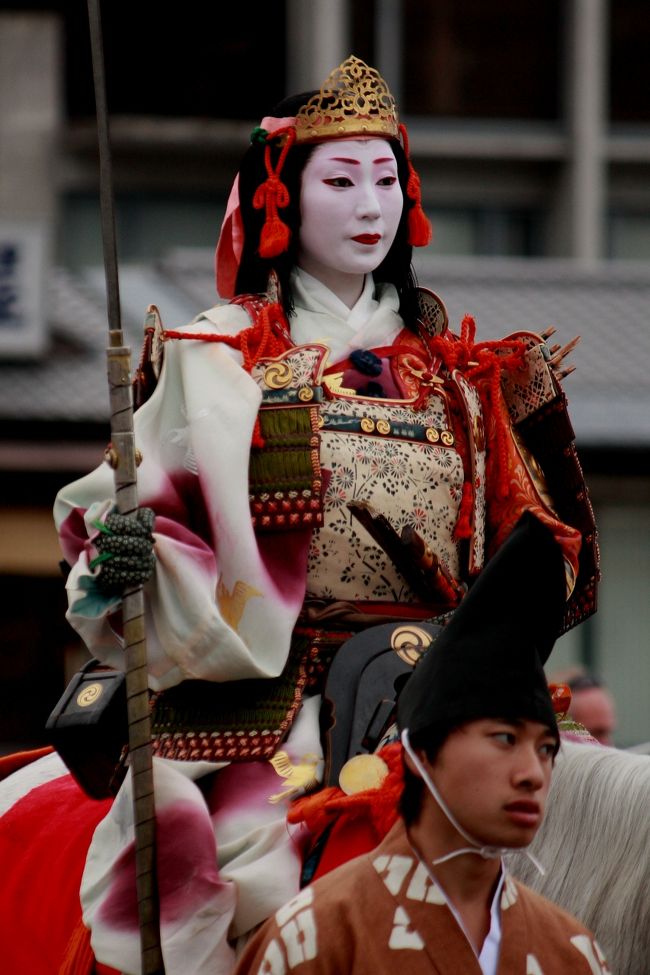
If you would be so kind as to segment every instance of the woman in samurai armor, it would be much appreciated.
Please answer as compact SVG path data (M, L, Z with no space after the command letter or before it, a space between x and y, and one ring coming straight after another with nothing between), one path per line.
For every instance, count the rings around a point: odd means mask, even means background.
M255 129L232 190L217 250L217 285L223 301L183 328L152 327L139 387L149 366L156 379L135 416L136 441L144 457L137 476L141 509L136 519L113 514L112 474L106 465L60 492L54 511L69 571L69 619L95 657L115 669L123 668L119 606L124 583L145 581L160 866L161 932L167 974L229 972L239 942L299 889L303 832L286 824L287 804L323 779L318 709L330 660L347 638L372 624L437 618L449 613L526 509L551 528L563 550L567 583L567 626L591 611L595 578L593 524L584 489L559 389L543 338L523 332L498 342L476 342L470 317L453 334L441 299L415 285L410 254L431 240L405 130L383 78L351 56L316 91L287 100ZM126 973L139 970L136 914L124 892L132 818L128 776L90 845L80 892L96 958ZM568 483L570 496L558 501L556 482ZM544 448L533 462L530 445Z

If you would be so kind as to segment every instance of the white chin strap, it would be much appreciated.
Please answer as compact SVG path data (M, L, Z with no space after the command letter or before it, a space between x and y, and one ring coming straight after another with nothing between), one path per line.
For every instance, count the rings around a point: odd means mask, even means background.
M477 855L485 859L499 859L503 856L513 852L523 852L530 860L542 876L546 875L545 870L536 858L527 848L503 847L496 847L482 844L467 832L456 819L440 794L420 759L410 745L408 729L404 729L401 734L402 745L414 764L433 798L450 823L470 845L453 851L432 861L432 865L438 865L458 856L469 854Z

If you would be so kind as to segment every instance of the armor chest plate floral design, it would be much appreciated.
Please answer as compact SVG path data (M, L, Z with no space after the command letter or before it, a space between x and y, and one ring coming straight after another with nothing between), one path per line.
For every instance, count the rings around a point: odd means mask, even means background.
M415 406L415 399L382 399L357 394L321 378L327 350L320 345L293 348L278 360L259 362L252 373L264 396L260 414L263 429L270 429L269 416L291 409L311 410L317 417L319 472L324 492L322 514L313 533L308 562L307 597L313 599L412 603L419 600L390 559L348 509L349 502L367 504L389 521L399 535L405 526L411 526L457 579L460 573L458 550L453 535L462 496L464 475L463 462L456 448L444 386L436 386L423 404Z
M424 408L416 410L405 403L345 395L324 403L321 409L321 465L332 474L325 497L324 525L313 536L309 556L307 593L316 598L413 602L417 598L384 552L350 513L348 502L368 503L389 521L398 534L406 526L412 526L457 579L459 574L458 553L452 536L462 495L464 465L455 447L444 396L434 393Z

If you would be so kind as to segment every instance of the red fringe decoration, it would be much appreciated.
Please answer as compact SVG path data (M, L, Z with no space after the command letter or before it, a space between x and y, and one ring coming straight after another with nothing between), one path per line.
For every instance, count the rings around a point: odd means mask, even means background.
M295 139L295 129L291 128L283 131L273 133L272 139L285 132L287 137L274 171L271 158L271 146L267 143L265 150L265 165L268 178L257 189L252 200L255 209L266 208L266 218L260 236L259 255L265 259L277 257L288 249L291 234L289 228L281 219L278 213L278 208L285 208L290 202L289 191L279 178L288 152Z
M406 128L402 123L399 128L402 138L403 146L408 165L409 175L407 185L407 196L414 204L408 214L408 244L418 247L427 246L432 240L432 229L431 224L424 212L421 201L421 188L420 179L412 164L410 157L408 137Z
M90 933L80 918L70 938L65 954L58 971L58 975L94 975L95 969L95 957L90 945Z
M460 338L448 332L443 336L435 336L428 341L433 354L440 356L448 370L458 369L477 386L484 411L494 417L496 442L489 447L497 452L499 477L496 489L498 497L502 499L508 496L510 488L508 472L507 431L509 420L507 410L501 391L501 372L523 367L526 345L520 340L503 340L475 343L476 324L473 316L467 315L462 320ZM457 530L464 530L462 523ZM463 501L466 493L463 488Z

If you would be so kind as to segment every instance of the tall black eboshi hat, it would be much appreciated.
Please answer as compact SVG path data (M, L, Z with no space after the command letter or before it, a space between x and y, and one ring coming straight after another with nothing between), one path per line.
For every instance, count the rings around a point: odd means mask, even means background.
M525 513L496 554L491 558L441 634L422 659L405 685L398 702L398 723L401 731L408 729L411 740L423 732L447 727L451 729L466 722L487 718L527 719L556 727L556 720L543 668L560 629L566 597L566 585L563 555L550 530L531 514Z

